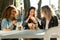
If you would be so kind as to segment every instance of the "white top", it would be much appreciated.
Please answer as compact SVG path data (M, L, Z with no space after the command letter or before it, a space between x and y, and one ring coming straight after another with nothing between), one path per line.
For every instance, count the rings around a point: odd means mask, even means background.
M50 21L46 20L46 25L45 29L48 29L49 22Z

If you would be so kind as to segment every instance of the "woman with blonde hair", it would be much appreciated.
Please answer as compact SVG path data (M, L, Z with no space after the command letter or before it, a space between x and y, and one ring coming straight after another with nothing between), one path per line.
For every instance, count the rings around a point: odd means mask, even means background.
M41 10L41 21L42 19L41 24L41 29L48 29L52 27L58 26L58 21L57 17L53 11L53 8L52 10L51 6L46 5L42 7L41 8L40 12Z
M15 29L16 27L17 20L16 20L18 13L17 8L16 10L15 6L11 5L10 4L7 8L6 7L2 13L2 18L1 29L5 31L9 31Z

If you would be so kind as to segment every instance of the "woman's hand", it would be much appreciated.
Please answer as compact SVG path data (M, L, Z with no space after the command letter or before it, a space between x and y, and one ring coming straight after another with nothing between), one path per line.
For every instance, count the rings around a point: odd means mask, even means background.
M30 15L25 22L28 23L28 22L31 17L31 15Z
M37 19L35 17L31 17L31 19L34 23L38 23Z
M2 30L4 31L11 31L13 29L9 28L5 28L5 29Z

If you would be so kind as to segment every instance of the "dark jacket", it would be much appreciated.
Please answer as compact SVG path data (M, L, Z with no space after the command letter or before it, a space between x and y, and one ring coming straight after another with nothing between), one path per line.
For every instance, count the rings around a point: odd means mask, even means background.
M53 27L58 26L58 20L56 16L52 16L50 22L49 21L48 28L49 28ZM46 19L44 18L40 20L42 21L41 22L40 29L45 29L46 23Z

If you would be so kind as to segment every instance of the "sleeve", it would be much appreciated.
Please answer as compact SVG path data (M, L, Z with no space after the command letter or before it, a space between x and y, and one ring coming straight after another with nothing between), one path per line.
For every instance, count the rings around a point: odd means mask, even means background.
M3 19L1 25L1 27L2 29L7 28L7 20Z
M3 19L1 25L2 30L3 29L7 28L7 25L8 23L6 19ZM13 24L10 22L8 26L8 28L12 28L13 30Z
M40 19L36 19L38 20L38 26L40 30L41 28L41 20Z
M54 26L58 26L58 20L56 16L55 15L53 19L54 23Z
M41 25L42 21L43 20L38 19L38 25L39 29L43 29L42 24Z
M40 29L45 29L46 22L44 18L43 20L42 17L40 21L38 21L38 25Z
M10 28L13 30L14 26L11 21L8 26Z

